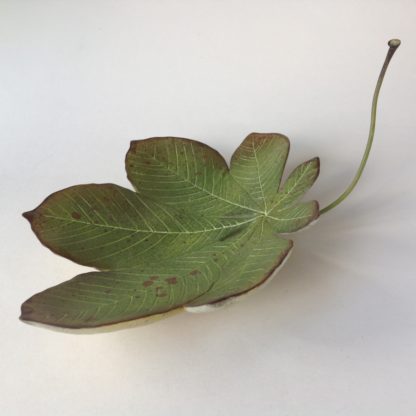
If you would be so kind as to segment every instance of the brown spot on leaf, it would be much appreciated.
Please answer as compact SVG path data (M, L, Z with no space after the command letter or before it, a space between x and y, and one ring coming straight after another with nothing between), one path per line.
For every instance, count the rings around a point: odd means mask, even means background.
M176 284L177 282L177 277L173 276L170 277L165 279L168 284Z
M154 282L151 280L147 280L143 282L143 286L146 287L153 285Z
M191 276L196 276L200 274L201 274L200 270L195 269L193 270L189 273Z
M151 281L152 280L153 281L158 279L160 277L156 275L151 276L149 277Z
M77 212L73 211L71 215L73 219L78 220L81 218L81 214Z

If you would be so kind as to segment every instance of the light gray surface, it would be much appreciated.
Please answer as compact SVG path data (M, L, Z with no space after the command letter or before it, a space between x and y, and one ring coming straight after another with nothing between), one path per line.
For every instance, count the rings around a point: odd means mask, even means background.
M21 415L171 415L384 415L416 415L416 365L415 180L416 5L414 1L39 1L4 1L0 1L0 155L1 205L0 282L1 339L0 348L0 379L1 413L8 416ZM313 227L295 236L295 252L275 281L243 302L211 314L182 314L150 326L107 334L78 336L56 333L22 324L17 319L20 303L32 294L87 269L55 255L40 245L20 213L33 208L52 192L76 183L113 182L128 186L122 162L130 140L159 135L177 135L202 140L228 156L250 131L286 133L292 140L289 168L318 154L321 158L321 178L308 195L326 204L347 186L358 164L367 136L371 95L387 47L385 42L395 36L404 41L393 61L383 88L374 149L361 183L347 201L325 216Z

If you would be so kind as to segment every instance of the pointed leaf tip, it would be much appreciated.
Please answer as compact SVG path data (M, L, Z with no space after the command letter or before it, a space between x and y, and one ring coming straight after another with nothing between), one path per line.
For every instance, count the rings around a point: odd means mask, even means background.
M29 211L22 213L22 216L30 222L32 222L34 215L34 210L30 211Z
M29 300L26 300L21 306L21 313L19 317L20 320L25 321L29 320L31 314L33 313L34 309L29 305L28 304Z

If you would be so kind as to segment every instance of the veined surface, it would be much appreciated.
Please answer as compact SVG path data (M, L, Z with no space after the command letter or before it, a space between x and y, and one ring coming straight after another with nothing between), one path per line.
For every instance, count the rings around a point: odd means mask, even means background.
M319 173L319 161L316 157L298 166L281 187L280 183L289 150L289 140L283 135L253 133L246 138L233 155L229 168L219 153L200 142L174 137L154 138L132 142L126 157L127 175L137 192L112 184L94 184L74 186L52 194L38 208L25 214L41 242L56 253L83 265L94 267L101 271L81 274L70 280L33 296L22 305L22 319L67 328L99 327L163 314L184 306L189 308L218 303L248 292L266 281L292 249L293 242L279 235L294 232L306 226L318 217L319 209L316 201L298 203L298 199L311 187Z

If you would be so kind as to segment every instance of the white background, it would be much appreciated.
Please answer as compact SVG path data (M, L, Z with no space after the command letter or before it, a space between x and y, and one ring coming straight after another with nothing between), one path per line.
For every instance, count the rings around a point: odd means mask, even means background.
M30 414L46 416L163 415L395 415L416 415L416 362L415 183L416 3L410 0L370 1L202 1L194 0L78 1L4 0L0 2L0 190L1 196L0 285L1 338L0 345L0 413L6 416ZM264 290L228 309L205 315L182 314L149 326L100 335L68 335L26 325L18 321L20 303L33 294L88 269L53 254L39 243L20 213L35 208L49 193L77 183L112 182L129 187L122 162L130 140L160 135L174 135L202 140L229 157L244 137L252 131L286 133L292 140L288 169L318 154L321 158L321 177L308 195L325 205L347 186L360 160L367 135L371 94L387 48L386 40L398 36L403 42L389 69L381 95L377 131L373 151L362 181L347 201L321 218L315 226L295 236L295 252L279 276Z

